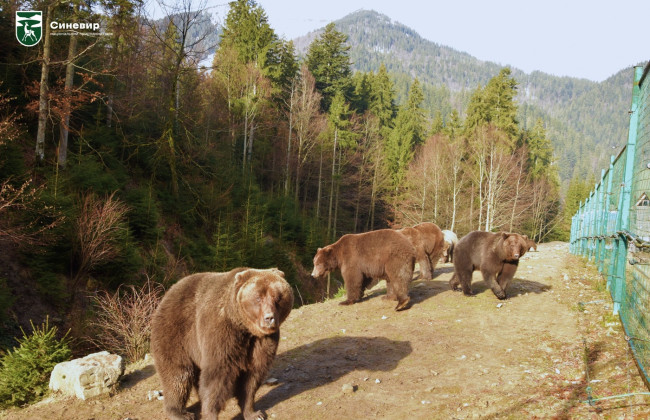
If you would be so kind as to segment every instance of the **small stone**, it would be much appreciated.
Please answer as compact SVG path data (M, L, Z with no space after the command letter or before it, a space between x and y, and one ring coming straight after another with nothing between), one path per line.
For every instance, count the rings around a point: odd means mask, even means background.
M387 319L388 317L384 315L380 318L383 320Z
M269 385L274 385L278 383L280 381L276 378L268 378L265 383Z
M378 377L375 381L376 384L377 382L377 384L381 383L381 381Z
M318 406L322 405L322 402L320 401L315 404Z
M342 387L342 392L345 394L350 394L354 392L355 390L354 386L351 384L344 384Z

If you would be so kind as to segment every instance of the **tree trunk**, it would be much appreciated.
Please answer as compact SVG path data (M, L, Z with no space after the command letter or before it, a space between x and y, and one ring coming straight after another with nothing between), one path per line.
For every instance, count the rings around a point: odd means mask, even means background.
M47 8L46 15L45 36L43 50L43 60L42 64L39 97L39 104L38 125L35 152L37 161L40 163L44 161L44 149L45 131L47 122L48 106L48 81L50 57L50 25L53 6L51 3Z
M333 157L331 177L331 184L329 201L328 214L327 235L328 239L332 239L331 234L332 221L333 203L335 185L336 167L336 154L337 150L338 130L339 129L335 128L334 135Z
M289 196L290 174L290 169L291 151L292 143L293 121L293 105L294 97L295 85L293 82L291 86L291 91L289 101L289 131L288 136L287 151L285 171L285 183L284 187L285 191L285 196Z
M317 195L316 214L316 218L318 221L320 214L320 204L322 192L322 183L323 161L323 151L321 147L320 156L319 168L318 181ZM305 196L306 198L306 193Z
M61 168L65 168L67 160L68 141L69 133L69 125L71 110L71 92L74 81L74 65L73 60L76 54L77 38L76 34L70 37L68 56L68 59L66 67L66 74L64 92L65 97L64 102L64 111L63 120L60 125L60 139L58 155L58 166Z

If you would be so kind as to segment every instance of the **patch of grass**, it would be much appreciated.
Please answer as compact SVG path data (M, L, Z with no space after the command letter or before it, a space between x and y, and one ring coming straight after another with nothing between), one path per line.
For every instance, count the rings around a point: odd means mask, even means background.
M345 297L346 295L346 291L344 286L340 286L336 293L331 297L331 299L335 299Z

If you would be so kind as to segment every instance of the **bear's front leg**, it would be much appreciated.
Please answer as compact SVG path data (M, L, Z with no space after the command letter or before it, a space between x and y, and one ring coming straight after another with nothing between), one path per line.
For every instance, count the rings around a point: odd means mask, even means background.
M502 288L496 280L495 273L488 271L482 271L483 277L485 282L491 289L497 298L502 300L506 298L506 294Z
M254 337L250 345L253 347L247 364L247 369L238 379L236 390L236 396L242 413L245 420L262 420L266 419L266 415L260 410L255 410L254 405L255 395L267 375L276 353L279 340L279 331L270 335L262 337Z
M364 281L363 273L355 267L341 267L341 274L343 278L346 291L347 299L339 304L343 305L351 305L361 300Z
M198 392L201 404L201 420L217 420L218 414L224 407L226 402L234 393L235 383L234 378L237 376L229 372L227 367L216 365L201 369L199 380Z
M509 263L505 263L502 270L497 277L497 282L503 291L506 296L506 291L509 283L513 278L518 266L518 264Z

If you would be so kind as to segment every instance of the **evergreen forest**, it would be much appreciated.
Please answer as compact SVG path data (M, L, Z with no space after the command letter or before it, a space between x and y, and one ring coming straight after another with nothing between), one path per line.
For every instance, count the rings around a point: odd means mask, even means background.
M164 19L148 19L140 0L44 1L0 3L0 347L10 347L21 328L48 315L75 339L77 350L90 346L97 300L92 297L154 282L168 287L186 274L202 271L226 271L236 267L279 268L293 287L298 305L321 301L337 291L309 275L316 250L346 234L432 222L463 235L473 230L515 231L540 241L567 240L571 216L595 180L591 174L609 151L592 123L575 115L588 115L609 128L602 136L624 140L625 120L616 119L619 109L600 114L589 98L621 105L626 116L628 80L625 72L600 85L586 80L568 80L572 92L557 96L558 78L485 63L481 67L470 56L431 44L374 12L359 12L295 42L278 37L262 7L253 0L232 0L220 26L212 23L201 1L184 0L163 9ZM25 48L14 40L15 10L43 10L43 40L35 47ZM51 21L101 22L103 34L55 36L48 27ZM380 36L381 25L359 23L358 19L374 19L409 36L383 44L375 38L375 53L362 52L360 36ZM444 72L426 63L433 56L452 66ZM622 92L617 103L597 91ZM396 48L410 55L385 54ZM447 72L465 75L450 79Z

